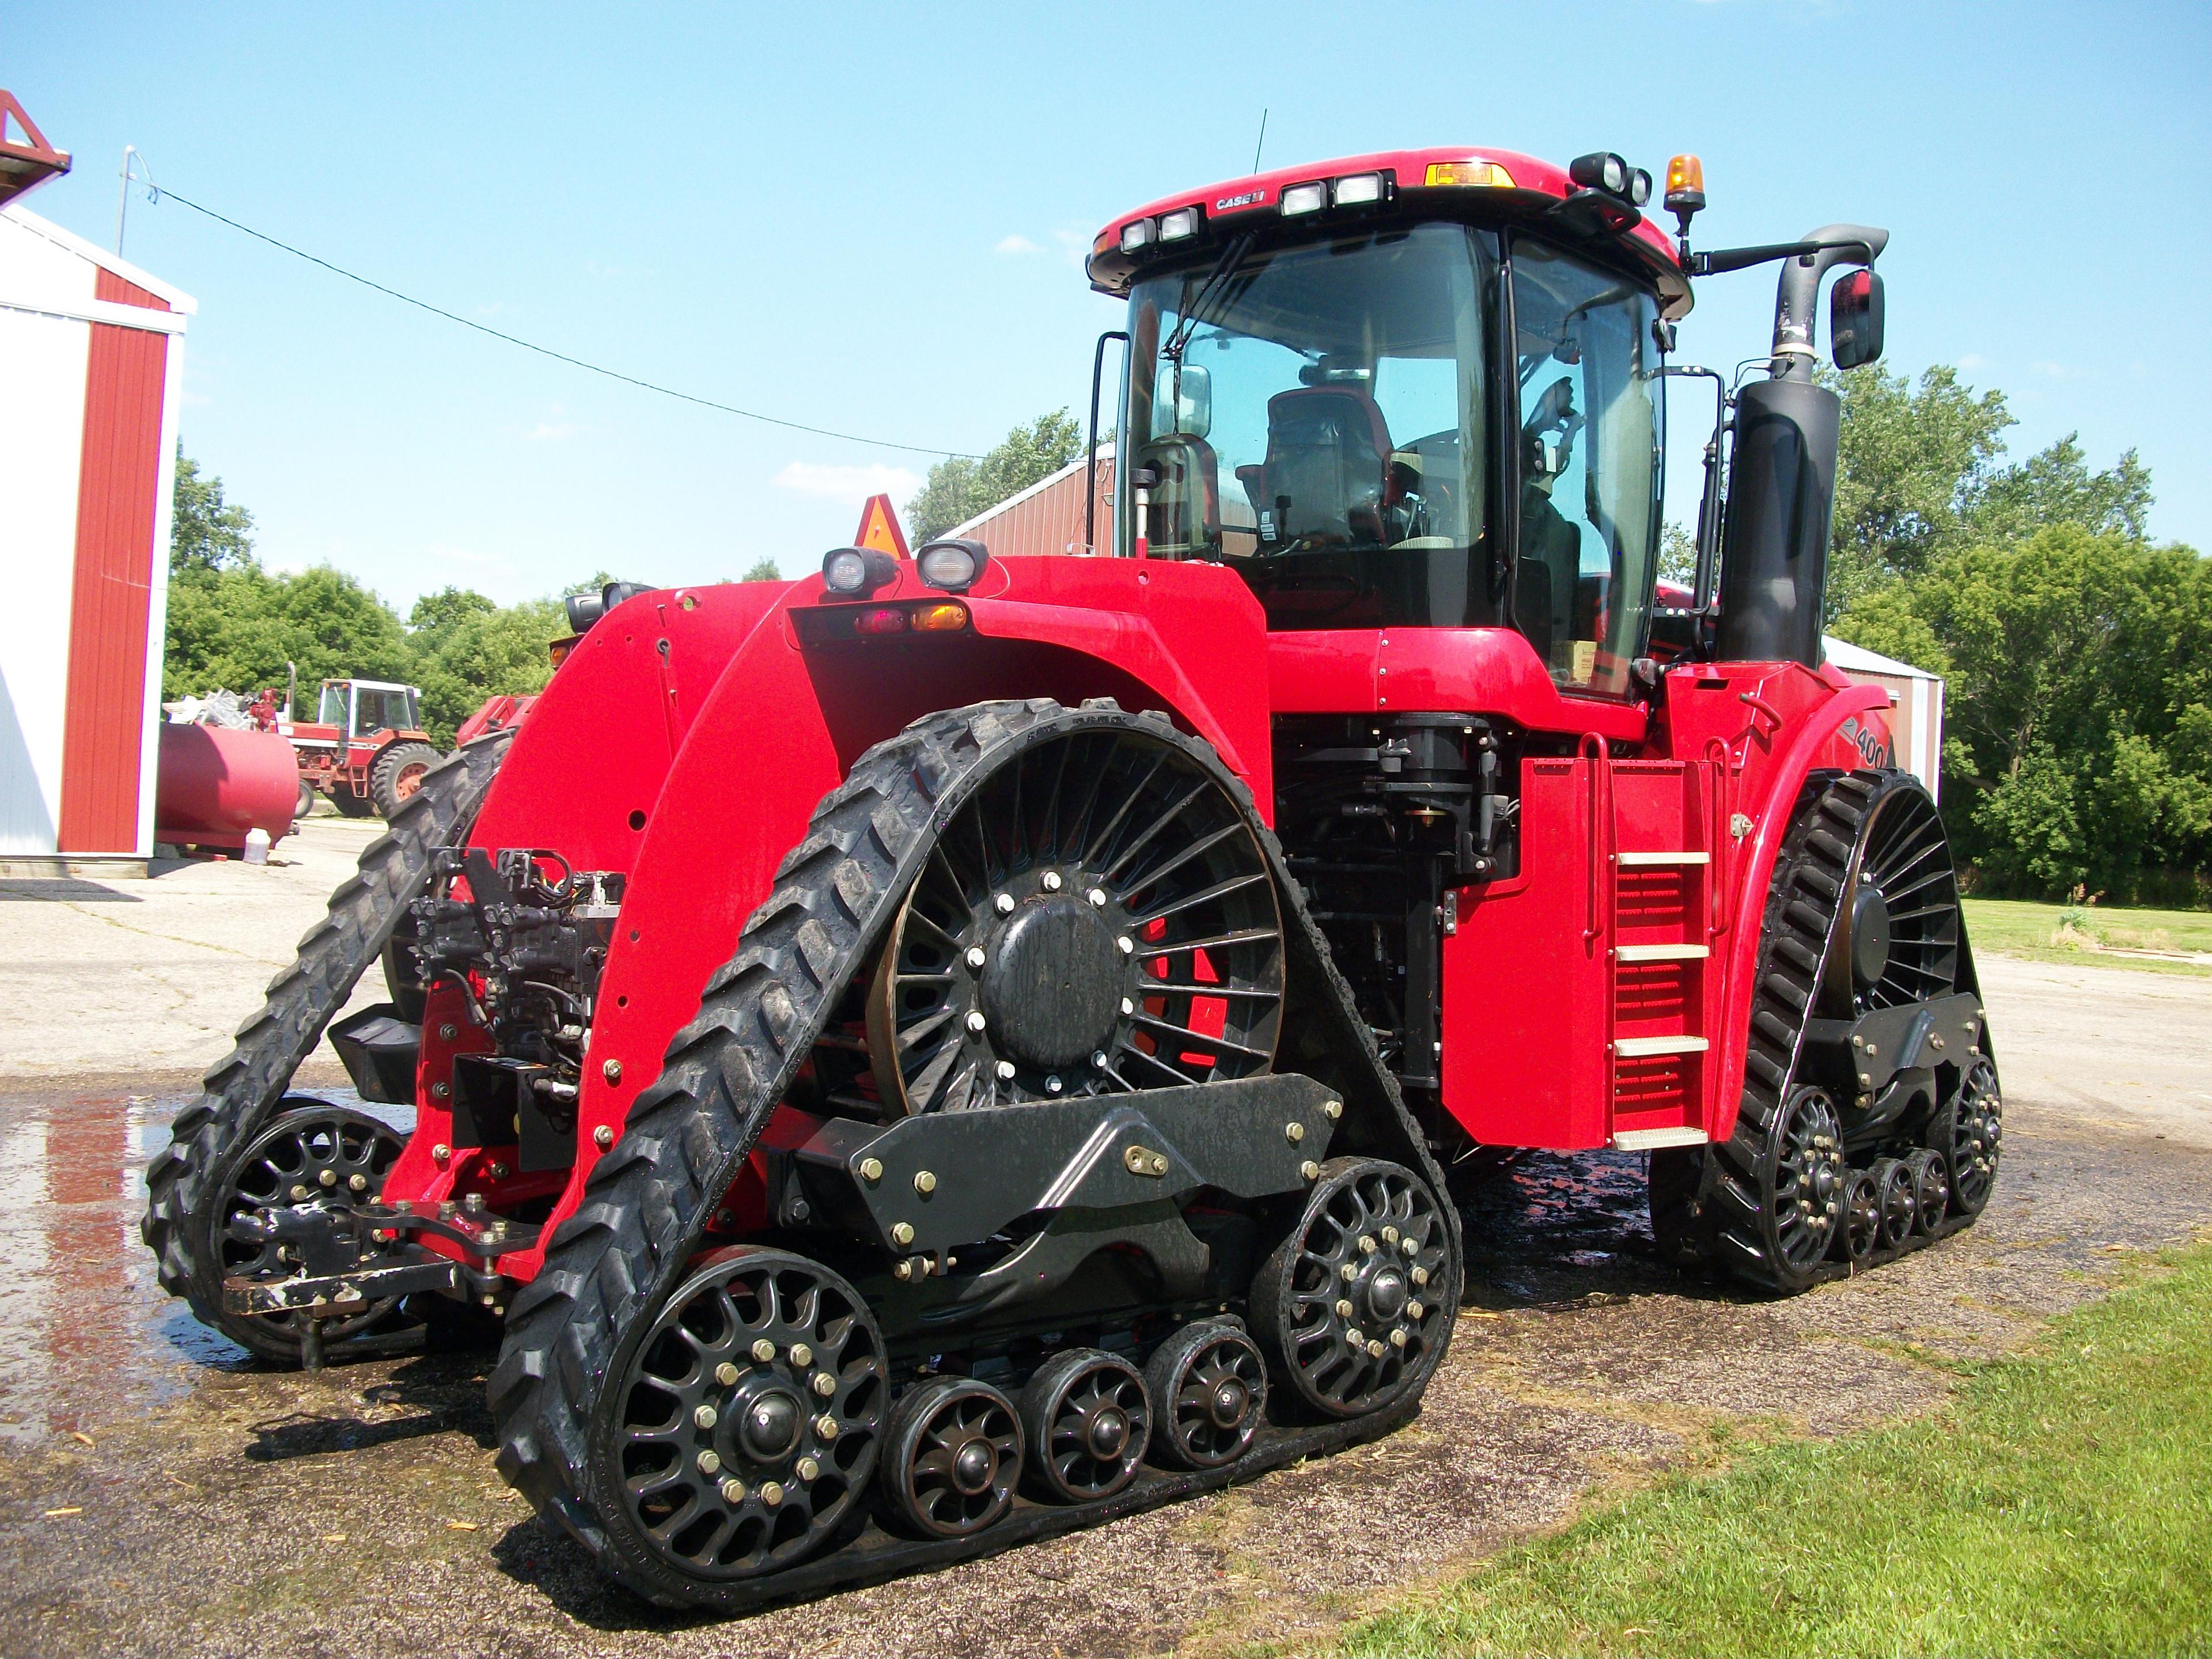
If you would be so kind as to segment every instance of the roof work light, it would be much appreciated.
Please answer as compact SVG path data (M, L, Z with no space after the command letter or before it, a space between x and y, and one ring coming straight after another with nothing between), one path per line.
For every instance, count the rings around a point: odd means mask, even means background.
M825 556L823 569L823 585L828 592L842 598L864 598L896 580L898 563L892 555L878 550L848 547L833 550Z

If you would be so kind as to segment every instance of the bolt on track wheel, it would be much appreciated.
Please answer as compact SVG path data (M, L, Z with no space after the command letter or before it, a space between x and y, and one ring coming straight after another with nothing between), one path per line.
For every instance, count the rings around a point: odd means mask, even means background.
M866 1038L878 1093L896 1111L917 1113L1185 1085L1266 1073L1273 1058L1285 981L1283 926L1266 859L1237 805L1208 771L1182 750L1146 732L1108 728L1071 732L1020 750L1004 763L950 821L896 913L866 1000Z
M1057 1355L1039 1368L1018 1398L1020 1418L1029 1454L1025 1463L1034 1487L1055 1502L1080 1502L1112 1495L1133 1480L1151 1432L1151 1417L1144 1379L1125 1361L1098 1350L1076 1350Z
M1950 1176L1946 1161L1940 1152L1923 1147L1913 1152L1902 1160L1911 1175L1915 1206L1914 1233L1923 1236L1932 1236L1941 1228L1950 1207Z
M865 1303L847 1282L823 1266L785 1250L738 1246L711 1255L671 1296L634 1346L617 1383L605 1391L595 1436L597 1461L627 1543L684 1581L714 1583L749 1578L795 1564L830 1541L852 1519L873 1468L886 1390L884 1340Z
M1441 1357L1459 1294L1458 1265L1446 1221L1427 1184L1402 1166L1379 1160L1341 1158L1326 1164L1297 1226L1263 1264L1255 1279L1251 1307L1257 1333L1275 1349L1283 1376L1300 1400L1327 1416L1344 1418L1376 1411L1420 1389Z
M1842 1191L1842 1212L1831 1244L1831 1255L1856 1266L1863 1266L1869 1261L1881 1239L1881 1218L1878 1182L1871 1170L1854 1170L1849 1173Z
M278 1114L217 1173L220 1208L216 1234L222 1278L284 1279L300 1270L282 1242L247 1224L255 1212L265 1209L374 1201L404 1147L404 1138L390 1125L360 1110L303 1096L289 1096L278 1103ZM223 1315L219 1323L223 1333L265 1358L295 1364L301 1360L305 1315ZM350 1316L319 1321L325 1352L393 1334L403 1322L397 1299L385 1299Z
M1913 1232L1917 1213L1917 1195L1911 1169L1900 1159L1887 1158L1876 1159L1870 1170L1876 1186L1876 1200L1880 1218L1880 1244L1891 1248L1904 1243Z
M1824 1090L1806 1085L1795 1091L1772 1127L1762 1165L1766 1231L1773 1260L1791 1288L1802 1288L1826 1252L1842 1214L1843 1188L1850 1171L1843 1151L1841 1124L1833 1101Z
M1249 1448L1261 1422L1267 1395L1266 1364L1257 1345L1241 1329L1228 1324L1203 1322L1184 1327L1155 1351L1144 1373L1153 1410L1152 1453L1158 1461L1172 1466L1199 1469L1219 1468L1235 1462Z
M1986 1058L1976 1060L1966 1073L1954 1103L1939 1115L1931 1140L1948 1157L1951 1175L1950 1204L1954 1212L1969 1218L1978 1214L1985 1206L1991 1192L2002 1150L2002 1103L1995 1067Z
M883 1462L882 1484L896 1520L923 1536L945 1539L968 1536L994 1523L1010 1510L1024 1461L1024 1436L1016 1407L1000 1389L967 1377L939 1377L912 1388L895 1407Z

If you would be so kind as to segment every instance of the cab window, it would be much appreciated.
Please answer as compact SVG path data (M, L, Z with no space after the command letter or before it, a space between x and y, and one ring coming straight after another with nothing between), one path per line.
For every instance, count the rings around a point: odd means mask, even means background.
M1512 589L1512 617L1562 688L1614 696L1626 694L1631 661L1643 650L1660 526L1662 386L1653 341L1656 301L1637 284L1526 239L1516 239L1510 252L1519 429L1519 526Z

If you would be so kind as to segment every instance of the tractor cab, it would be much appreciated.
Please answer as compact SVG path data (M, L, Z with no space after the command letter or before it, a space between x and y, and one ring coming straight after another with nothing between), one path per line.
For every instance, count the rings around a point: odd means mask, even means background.
M316 724L331 728L340 741L364 740L383 732L414 733L418 731L418 689L411 686L362 680L334 680L323 683Z
M1263 604L1271 630L1511 627L1524 635L1561 690L1619 697L1647 640L1661 525L1663 316L1688 309L1687 289L1663 236L1621 233L1632 214L1560 210L1596 196L1528 157L1443 160L1421 154L1360 159L1333 179L1279 175L1142 214L1109 229L1092 262L1094 285L1128 294L1129 358L1122 430L1133 436L1118 500L1119 552L1220 562L1240 572Z

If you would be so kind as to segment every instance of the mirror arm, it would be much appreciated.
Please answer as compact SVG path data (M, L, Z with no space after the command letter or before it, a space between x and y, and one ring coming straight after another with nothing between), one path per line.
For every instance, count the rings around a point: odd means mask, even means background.
M1095 520L1097 500L1097 482L1098 434L1097 408L1103 368L1103 357L1109 341L1118 339L1128 349L1132 337L1123 331L1103 331L1096 343L1091 395L1086 476L1085 553L1096 554ZM1117 460L1120 438L1117 430Z

